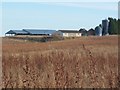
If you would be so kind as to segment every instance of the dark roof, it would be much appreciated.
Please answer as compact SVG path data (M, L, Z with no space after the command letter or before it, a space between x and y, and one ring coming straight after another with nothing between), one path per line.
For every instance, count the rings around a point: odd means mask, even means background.
M93 29L91 29L87 32L95 32L95 30Z
M103 29L99 26L97 26L96 25L95 30L96 30L100 29L99 30Z
M94 29L90 29L87 33L89 35L95 35L95 30Z
M28 34L28 32L20 30L11 30L5 33L6 34Z
M42 29L23 29L23 31L25 31L29 33L30 34L51 34L55 32L56 32L56 30L52 30Z
M83 33L84 31L84 33L88 31L85 29L80 29L79 32Z
M79 31L75 30L58 30L64 33L79 33Z

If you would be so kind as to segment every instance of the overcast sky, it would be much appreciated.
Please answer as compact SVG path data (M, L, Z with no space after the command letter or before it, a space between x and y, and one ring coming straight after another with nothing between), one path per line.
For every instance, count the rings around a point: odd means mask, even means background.
M34 2L36 1L32 2L33 0L30 0L31 2L6 2L10 0L8 0L7 0L2 3L2 7L0 3L0 8L2 8L2 14L0 14L0 15L2 18L2 26L1 31L2 29L2 35L4 35L4 33L11 29L19 30L25 28L31 28L40 29L44 28L51 29L74 29L87 28L85 29L95 28L95 26L100 24L102 19L105 19L109 17L118 18L118 4L117 0L113 2L112 0L109 0L109 2L77 2L77 0L76 0L73 2ZM16 0L18 1L20 0ZM96 0L92 0L94 1ZM11 0L12 1L14 0Z

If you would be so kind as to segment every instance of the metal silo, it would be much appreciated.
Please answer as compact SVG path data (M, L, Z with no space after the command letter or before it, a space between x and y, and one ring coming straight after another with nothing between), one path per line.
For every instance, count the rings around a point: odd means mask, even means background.
M98 36L102 36L102 28L99 26L98 25L95 29L95 35Z
M103 35L107 35L108 33L108 31L109 23L107 19L106 20L102 20L102 31L103 29L102 33Z

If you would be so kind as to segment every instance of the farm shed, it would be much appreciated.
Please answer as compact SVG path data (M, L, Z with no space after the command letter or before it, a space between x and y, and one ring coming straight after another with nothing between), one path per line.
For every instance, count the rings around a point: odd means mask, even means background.
M46 35L50 36L51 35L55 32L56 32L56 30L52 30L40 29L24 29L22 30L29 33L29 35Z
M87 35L90 36L94 36L95 34L95 30L93 29L89 29L91 30L87 31Z
M29 33L25 31L21 30L11 30L7 32L6 31L5 36L9 36L22 35L28 35Z
M47 36L46 35L48 36L52 35L55 31L56 33L56 30L52 30L38 29L24 29L22 30L11 30L5 33L5 36L45 36L43 35Z
M65 37L80 37L81 35L81 33L79 31L75 30L61 30L57 31L53 34L56 35L54 34L59 35Z
M81 34L81 36L87 36L87 30L85 29L80 29L79 31Z

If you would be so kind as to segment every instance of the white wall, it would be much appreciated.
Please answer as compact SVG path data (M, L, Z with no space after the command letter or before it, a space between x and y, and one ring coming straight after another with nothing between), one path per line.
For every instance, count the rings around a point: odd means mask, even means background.
M81 35L81 33L63 33L60 31L57 31L51 35L59 35L65 37L80 37Z
M66 37L80 37L81 35L81 33L63 33L63 36Z

